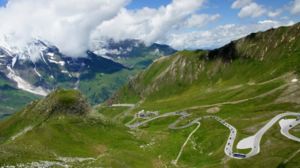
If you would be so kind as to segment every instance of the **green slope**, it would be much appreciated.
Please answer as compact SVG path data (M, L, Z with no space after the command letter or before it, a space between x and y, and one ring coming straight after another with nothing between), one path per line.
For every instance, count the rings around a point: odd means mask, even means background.
M250 35L242 39L233 42L219 49L211 51L185 51L179 52L172 57L159 60L118 92L112 100L116 103L139 103L136 108L118 118L121 122L129 121L135 113L141 110L150 111L158 111L162 113L184 110L193 115L190 119L203 116L211 115L211 111L218 109L215 115L224 119L238 129L238 136L237 141L254 134L268 121L275 116L286 111L300 112L299 90L300 86L298 82L293 83L292 80L298 78L300 57L300 24L289 27L284 27ZM230 167L262 167L268 164L270 168L285 164L287 168L299 165L299 153L296 153L299 148L299 143L289 140L281 135L278 124L270 129L264 137L261 147L262 153L252 158L244 160L236 160L227 158L223 151L228 135L228 130L217 122L210 120L203 121L199 130L183 152L179 165L183 167L221 167L225 164ZM163 131L169 133L174 131L166 129L168 124L172 121L160 119L166 126L162 128L156 127L155 122L145 129L152 129L151 137ZM295 153L295 157L285 161ZM295 136L300 131L295 129Z
M138 161L139 155L129 150L133 149L139 151L136 145L138 143L124 128L96 118L92 117L91 113L91 109L85 100L79 92L75 91L58 90L48 96L42 100L33 102L20 112L0 124L0 138L1 136L0 147L1 151L0 158L0 166L11 165L18 163L31 162L44 160L52 162L65 162L71 165L91 166L95 164L108 165L125 165L133 162L137 166L144 162ZM90 163L90 160L80 162L75 159L80 157L81 159L98 158L105 157L105 162L94 161L94 163ZM115 160L120 157L129 158L125 161ZM127 155L136 156L137 158L131 158ZM72 158L75 160L73 164Z
M179 93L194 86L206 88L211 87L220 87L231 86L235 84L239 85L241 83L266 81L277 77L289 72L294 72L298 75L299 69L300 40L299 38L300 34L299 30L300 24L290 27L282 27L278 29L273 29L266 32L254 33L242 39L233 42L219 49L212 51L185 51L179 52L172 57L159 60L142 73L128 84L124 90L131 89L131 92L135 92L139 97L148 99L156 96L162 98L174 95L174 92ZM124 98L121 96L116 96L120 99Z
M160 53L154 52L155 50L149 47L144 46L140 48L136 48L134 52L130 53L130 57L121 58L117 59L118 62L130 68L128 69L123 69L119 71L112 73L102 73L94 74L94 77L91 79L82 79L79 84L79 90L84 93L92 104L96 104L104 102L112 96L114 92L118 90L124 85L133 77L137 74L142 71L146 68L156 59L167 56L166 54L173 53L175 52L164 49L161 50L166 50L166 52Z
M142 110L165 114L176 111L184 111L191 114L180 121L178 125L184 125L199 117L210 116L220 117L237 129L237 136L236 143L240 140L254 134L273 117L286 111L300 112L300 84L294 79L299 79L300 45L300 24L292 26L280 28L250 35L213 51L181 51L170 57L163 58L156 61L148 68L133 79L111 98L107 103L91 108L79 92L73 91L56 91L43 100L34 102L19 113L0 123L0 165L13 165L24 164L30 167L34 162L49 161L57 167L62 163L74 167L175 167L171 162L176 159L182 145L190 134L196 128L196 124L184 129L172 130L167 127L180 117L176 116L157 119L137 129L128 129L125 124L144 121L141 117L133 120L136 113ZM293 168L299 166L300 160L299 143L288 139L281 135L278 122L263 136L261 143L261 150L258 155L244 160L230 158L224 154L224 150L229 133L228 129L212 118L203 118L199 128L186 144L177 163L177 167L203 167L208 168L235 167L239 168L266 167L274 168L279 167ZM110 107L110 103L117 104L136 104L132 107L116 106ZM292 135L299 135L299 126L291 130ZM234 149L235 152L246 153L250 151Z

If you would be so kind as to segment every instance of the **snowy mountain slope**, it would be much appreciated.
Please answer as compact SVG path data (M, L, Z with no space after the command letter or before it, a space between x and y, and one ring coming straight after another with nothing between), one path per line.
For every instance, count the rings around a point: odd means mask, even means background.
M99 46L93 51L87 51L85 56L74 58L76 57L68 56L60 52L58 48L46 42L39 40L35 40L22 48L14 46L9 40L7 41L0 40L0 72L5 76L5 80L13 87L36 95L45 96L53 90L57 88L67 88L78 89L88 96L89 100L93 103L98 103L104 101L114 93L121 86L127 82L129 78L148 66L153 60L158 58L163 55L167 55L176 51L167 46L155 44L148 47L140 41L134 40L129 40L118 42L109 41L104 47L98 40ZM105 51L101 53L100 50ZM101 50L99 47L102 45Z

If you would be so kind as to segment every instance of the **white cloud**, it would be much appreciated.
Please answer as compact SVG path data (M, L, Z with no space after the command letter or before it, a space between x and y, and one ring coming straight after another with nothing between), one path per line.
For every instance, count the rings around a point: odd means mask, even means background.
M262 31L272 28L274 28L285 25L290 25L295 23L291 21L285 22L270 20L263 20L256 23L257 24L246 25L228 24L216 27L215 29L204 31L196 31L190 32L176 33L170 34L165 42L169 44L173 47L177 49L187 49L185 48L194 49L205 49L210 48L208 49L220 47L230 42L230 41L238 39L247 35L253 32Z
M252 2L252 3L241 8L241 10L238 15L238 16L242 18L247 17L253 17L253 18L261 16L266 13L266 9L262 6L257 4L257 3Z
M1 36L13 34L14 38L10 37L8 39L17 46L24 46L34 38L37 38L54 44L65 54L72 56L82 56L87 49L93 49L94 43L99 39L113 38L114 40L135 39L142 40L148 44L155 42L160 42L169 44L178 49L191 48L208 48L217 47L223 45L231 40L241 37L253 31L264 30L284 23L272 20L265 20L253 25L243 25L229 24L217 27L211 30L203 31L195 31L205 25L218 20L221 16L218 14L211 15L205 14L197 14L199 9L202 7L205 0L173 0L170 4L156 8L145 8L133 10L124 8L131 0L114 0L114 3L110 0L14 0L10 0L6 7L0 8L0 19L4 24L0 24L0 46L2 42ZM251 0L236 0L231 7L235 9L240 9L239 17L257 17L267 13L271 17L279 16L280 10L270 11L263 6L256 3Z
M291 11L292 14L299 14L300 12L300 0L294 0L293 5Z
M277 17L281 12L279 13L278 11L274 12L269 11L263 6L258 4L252 0L235 0L232 5L231 7L234 9L240 9L240 11L238 15L241 18L250 17L255 18L263 15L264 14L269 13L267 14L271 17L272 15L274 18L275 14Z
M195 14L193 15L186 21L185 26L188 28L200 28L206 25L211 22L213 22L219 19L222 16L219 14L210 15L206 14Z
M204 0L173 0L170 4L166 6L162 6L157 9L149 8L145 8L137 10L132 11L127 9L123 9L115 18L108 21L102 23L94 33L94 37L104 37L113 38L116 40L120 40L124 39L131 38L139 39L144 41L148 44L155 42L164 38L166 34L174 30L180 26L188 17L196 12L203 4Z
M19 47L23 47L34 38L39 38L54 44L65 54L76 56L82 56L88 48L90 34L99 24L114 17L128 2L128 0L114 0L113 4L111 0L10 0L5 7L0 8L0 19L2 23L0 26L0 37L11 35L15 36L14 44Z
M231 7L234 9L237 9L242 8L250 4L251 4L252 0L238 0L234 1L234 2Z
M274 11L269 11L268 14L269 17L273 18L278 16L283 12L282 9L278 9Z

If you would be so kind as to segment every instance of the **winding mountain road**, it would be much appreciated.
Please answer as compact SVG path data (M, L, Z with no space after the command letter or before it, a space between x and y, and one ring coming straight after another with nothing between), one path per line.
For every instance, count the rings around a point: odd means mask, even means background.
M232 158L239 159L244 159L252 157L260 153L260 143L262 138L267 131L275 124L281 119L287 117L298 117L298 119L290 120L289 125L287 126L281 122L281 134L292 140L300 142L300 138L298 138L288 133L289 130L296 126L300 124L300 113L292 112L288 112L280 114L274 117L263 127L254 135L249 137L242 140L238 143L237 148L242 149L251 149L250 153L245 154L235 153L233 152L233 148L237 135L237 129L224 120L216 116L209 116L199 117L193 120L187 124L182 126L177 126L180 122L187 118L191 116L191 114L184 112L170 112L145 120L141 122L137 122L133 124L130 124L137 118L135 118L125 125L131 129L135 129L141 126L158 119L163 118L174 116L180 116L175 122L171 123L168 127L169 129L178 130L187 128L192 126L196 124L198 125L191 133L186 140L182 146L176 160L171 162L176 165L181 155L184 148L191 137L198 129L200 126L200 121L203 119L214 119L219 122L230 130L229 136L225 146L224 151L226 155Z
M239 142L238 146L242 143L250 138L253 139L253 144L252 144L247 148L251 148L252 149L247 155L246 153L246 158L249 158L256 155L260 152L260 143L263 136L271 127L281 119L285 117L300 117L300 113L290 112L285 112L287 113L280 114L271 119L267 124L263 127L254 135L243 140ZM290 139L288 135L287 137L284 133L283 135ZM297 126L299 123L298 121Z
M289 131L290 130L294 128L295 127L300 124L300 118L296 119L284 119L280 120L279 125L280 123L281 130L281 134L285 136L289 139L299 142L300 142L300 138L299 138L295 136L290 134Z

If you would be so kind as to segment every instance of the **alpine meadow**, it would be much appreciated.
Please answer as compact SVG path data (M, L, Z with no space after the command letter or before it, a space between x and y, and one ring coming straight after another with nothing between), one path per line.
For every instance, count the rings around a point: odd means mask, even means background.
M0 0L0 77L0 168L195 168L300 168L300 0L279 1L251 0L230 0L226 1L208 0L117 0L113 2L108 0Z

